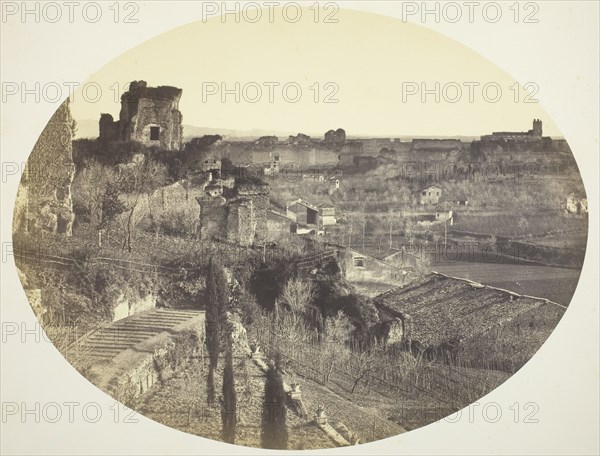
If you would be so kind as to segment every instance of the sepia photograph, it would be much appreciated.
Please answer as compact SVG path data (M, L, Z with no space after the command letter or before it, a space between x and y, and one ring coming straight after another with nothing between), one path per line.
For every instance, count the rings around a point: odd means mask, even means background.
M2 76L3 112L16 103L23 114L45 104L51 114L18 154L6 141L2 148L2 288L12 287L2 298L2 350L13 362L35 368L36 358L19 354L17 343L35 342L65 364L50 385L69 375L89 386L71 402L31 400L2 387L2 435L15 425L81 421L89 425L106 418L114 426L150 421L199 440L194 450L201 453L203 442L216 442L210 451L297 450L383 451L375 442L393 442L393 454L400 454L404 437L421 428L434 441L439 424L479 420L487 425L510 423L522 434L547 419L550 407L512 392L503 403L490 395L520 383L545 383L551 394L565 398L598 388L598 365L575 351L598 353L597 200L598 130L581 132L596 149L583 149L562 131L557 105L541 103L557 89L523 72L510 73L505 65L551 52L535 31L567 2L410 2L378 2L370 12L357 2L189 2L30 2L2 2L2 27L53 27L58 21L85 30L104 24L114 35L144 24L150 31L116 52L88 47L102 56L70 79L43 78L43 68L22 80ZM502 24L531 38L531 48L510 49L502 64L430 25L461 26L469 36ZM64 446L65 454L181 454L157 433L153 450L124 447ZM580 427L588 441L565 440L571 454L594 454L599 432ZM585 364L575 383L553 382L550 372L570 372L561 357ZM598 108L598 69L585 81L594 91L587 100L570 98L583 111ZM579 419L598 425L598 392L577 399L590 404ZM44 454L45 445L13 441L5 454ZM572 39L598 36L598 4L589 3L588 31ZM2 116L2 136L19 134L23 118ZM152 31L152 24L170 11L182 13L181 22ZM570 315L588 320L579 334L560 333ZM518 454L518 444L497 450L483 443L471 450L493 454ZM540 352L551 367L538 376L529 369ZM2 49L15 65L19 31ZM422 449L433 454L456 454L448 448ZM536 448L544 454L558 436L550 439ZM450 439L473 438L463 428ZM40 367L36 376L42 379L54 368ZM35 426L19 430L37 440ZM576 427L565 415L563 432ZM85 394L102 394L103 405ZM590 50L572 60L592 59ZM112 441L110 427L101 438ZM68 60L77 68L76 52Z

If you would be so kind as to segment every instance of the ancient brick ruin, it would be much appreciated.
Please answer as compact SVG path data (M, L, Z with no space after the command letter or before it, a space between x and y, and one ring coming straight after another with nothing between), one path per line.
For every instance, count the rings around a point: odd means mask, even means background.
M190 172L202 174L209 173L211 178L216 178L221 174L222 152L221 148L222 138L220 135L207 135L197 138L193 138L184 146L184 156Z
M259 182L250 182L240 183L230 179L222 179L218 178L210 181L205 187L204 195L197 198L200 208L200 239L207 240L214 238L219 238L242 245L251 245L257 240L262 238L262 234L267 231L267 212L269 201L269 190L266 184Z
M329 145L338 146L343 146L346 141L346 133L344 129L340 128L336 130L330 130L325 133L323 142Z
M121 97L121 109L118 121L114 121L111 114L102 114L99 123L99 139L106 142L119 141L135 141L148 146L154 146L169 150L180 150L182 143L182 115L178 106L182 93L182 89L170 86L148 87L146 81L133 81L126 92Z
M221 175L221 151L212 141L209 147L191 147L195 144L200 144L201 140L194 138L191 142L191 146L186 146L186 151L193 154L192 159L196 182L201 182L204 190L202 195L196 198L200 206L200 223L199 236L201 240L208 240L214 238L225 239L230 242L247 246L262 238L267 231L267 212L269 208L269 188L267 184L257 179L227 177Z
M56 111L38 139L29 157L22 178L15 205L13 228L14 232L25 232L44 231L56 234L71 236L74 217L71 189L75 171L72 143L74 124L67 99Z

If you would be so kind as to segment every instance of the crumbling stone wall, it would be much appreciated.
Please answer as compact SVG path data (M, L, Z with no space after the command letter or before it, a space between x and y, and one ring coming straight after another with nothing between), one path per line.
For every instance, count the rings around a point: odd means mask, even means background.
M256 235L259 239L263 239L267 232L267 214L270 204L269 196L270 192L267 184L259 182L253 182L236 185L235 189L240 197L252 200L256 227L255 229Z
M209 182L206 186L204 195L196 199L200 207L200 240L208 240L213 237L219 237L243 245L250 245L257 239L263 240L267 233L267 211L269 207L269 192L268 185L261 182L249 182L243 183L235 182L233 188L227 188L226 194L222 194L223 188L230 182L220 179Z
M74 124L67 99L56 111L39 137L28 159L17 196L14 218L13 232L42 230L56 234L71 236L74 217L71 189L75 171L72 143Z
M252 200L248 199L239 199L229 203L228 208L229 208L227 222L227 240L238 243L242 245L250 245L253 243L256 230L256 225L255 214Z
M184 154L187 165L192 172L209 173L213 179L219 178L221 173L222 152L221 154L222 137L219 135L206 135L199 138L194 138L184 146Z
M202 240L209 240L214 237L222 237L226 233L228 217L228 208L226 205L226 200L223 196L213 197L209 195L206 195L196 198L200 206L200 229L199 238Z
M99 137L101 141L106 142L112 142L120 140L119 123L114 121L114 119L112 115L105 113L101 115L99 123Z
M225 238L229 241L243 245L251 245L254 241L256 233L256 221L253 200L241 198L228 201L223 197L212 197L208 195L196 199L200 205L200 240L208 240L214 237L221 238Z

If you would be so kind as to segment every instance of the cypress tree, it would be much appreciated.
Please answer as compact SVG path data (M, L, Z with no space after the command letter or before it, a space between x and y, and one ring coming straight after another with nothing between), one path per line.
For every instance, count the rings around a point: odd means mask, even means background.
M206 312L205 317L206 339L207 350L209 355L209 374L207 378L207 402L211 405L214 401L214 373L218 365L219 356L221 349L222 327L224 323L224 319L225 309L228 303L229 292L223 268L211 257L208 266L206 284Z
M221 405L222 431L222 437L225 442L235 444L235 440L237 417L237 398L235 388L233 366L233 356L230 348L226 353L225 363L223 377L223 383L222 387L223 401Z
M275 366L271 366L267 372L266 377L265 390L261 428L261 444L263 448L274 449L287 449L288 435L286 420L285 392L283 388L283 381L279 372Z
M215 391L214 390L214 375L215 367L209 364L209 369L207 377L207 403L211 406L214 402Z
M220 298L216 281L216 270L217 266L211 257L208 266L206 285L206 309L205 318L206 340L207 349L209 357L209 372L207 378L207 403L212 404L214 400L214 372L217 367L220 350L220 320L219 316Z

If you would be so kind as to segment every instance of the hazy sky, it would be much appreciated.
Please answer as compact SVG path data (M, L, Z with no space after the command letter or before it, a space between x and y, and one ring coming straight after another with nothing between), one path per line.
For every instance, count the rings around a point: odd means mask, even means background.
M179 108L183 114L184 124L242 130L258 129L322 134L329 129L344 128L348 135L386 136L421 135L479 135L501 130L522 131L530 129L533 117L543 119L545 135L561 135L538 103L523 103L527 93L522 87L518 88L511 77L480 55L454 41L424 27L373 14L351 11L339 11L336 16L338 23L314 23L310 10L304 10L303 18L296 23L285 22L277 12L274 23L264 19L256 23L236 22L231 19L224 23L218 18L192 23L158 36L124 53L94 74L89 81L99 84L103 95L95 102L85 102L80 91L75 93L72 108L76 119L98 119L101 112L109 112L117 119L120 107L118 99L128 81L143 79L151 86L173 85L184 89ZM95 99L95 89L88 84L87 99ZM231 91L223 101L221 97L223 86ZM431 91L423 102L421 95L424 87Z

